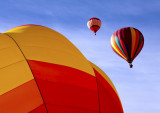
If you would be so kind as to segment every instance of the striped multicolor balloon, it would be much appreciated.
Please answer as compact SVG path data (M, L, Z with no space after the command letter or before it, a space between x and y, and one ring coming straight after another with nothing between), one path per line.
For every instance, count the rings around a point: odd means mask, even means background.
M100 29L101 25L101 20L98 18L92 17L94 18L90 18L87 23L88 28L95 33L96 36L96 32Z
M31 25L26 25L24 26L16 27L4 33L0 33L0 113L123 113L123 109L117 92L113 84L109 78L102 70L92 63L88 61L78 49L65 37L59 33L49 28L43 26Z
M130 27L124 27L126 28L122 28L118 30L112 35L111 40L111 46L114 52L116 53L124 59L130 64L130 67L132 67L132 62L135 58L140 52L143 47L144 43L144 38L141 32L138 30L134 28Z

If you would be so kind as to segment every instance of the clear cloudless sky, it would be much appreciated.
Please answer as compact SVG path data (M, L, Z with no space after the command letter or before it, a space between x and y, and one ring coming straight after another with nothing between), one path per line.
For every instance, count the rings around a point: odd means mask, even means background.
M53 29L57 31L65 36L82 52L87 59L94 63L98 66L107 74L114 84L119 94L123 107L125 113L160 113L160 40L159 42L160 34L160 0L1 0L0 5L0 32L2 33L12 28L20 25L29 24L36 24L45 26ZM144 46L141 52L133 62L133 67L134 68L130 69L128 63L121 58L112 51L110 44L110 38L113 33L117 30L123 27L134 27L138 29L143 33L144 37ZM102 26L95 37L94 33L89 30L86 25L89 18L98 16L102 21Z

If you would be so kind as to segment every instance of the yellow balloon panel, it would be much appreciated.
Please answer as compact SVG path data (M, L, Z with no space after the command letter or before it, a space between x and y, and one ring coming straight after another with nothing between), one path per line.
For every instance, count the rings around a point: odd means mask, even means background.
M0 50L0 69L13 64L20 61L25 60L22 54L18 48L14 46L14 47L7 48L3 49Z
M0 69L12 64L13 64L20 61L24 60L24 58L22 54L17 46L12 39L5 35L1 34L0 35Z
M72 67L88 73L94 76L94 73L92 68L87 60L82 54L69 40L59 33L53 30L42 26L32 25L28 25L26 26L21 26L5 32L15 40L23 52L26 58L30 60L35 60L40 61L57 64Z
M15 46L15 43L12 42L14 41L10 39L7 35L0 33L0 51L2 49L9 48Z
M26 61L24 60L25 61L21 61L14 64L1 69L0 70L0 95L1 95L21 85L24 83L29 81L33 79L33 76L28 65Z
M11 38L4 34L0 34L0 79L0 95L1 95L20 85L34 78L33 77L33 76L27 63L24 57L16 44Z

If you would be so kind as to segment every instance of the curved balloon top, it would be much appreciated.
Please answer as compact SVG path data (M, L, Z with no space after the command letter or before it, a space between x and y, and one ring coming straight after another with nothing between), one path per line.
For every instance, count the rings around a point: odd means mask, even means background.
M99 18L93 17L88 20L90 20L95 19L101 21Z
M142 34L138 29L130 27L124 27L126 28L122 28L118 30L112 35L111 40L111 46L114 52L118 54L121 57L127 61L130 65L131 68L133 66L132 63L132 62L135 58L140 52L143 47L144 43L144 38Z
M89 19L87 23L88 28L95 33L96 36L96 32L100 29L101 25L101 20L99 18L93 17Z
M23 25L10 30L4 33L0 33L0 85L0 113L66 113L99 113L99 111L102 113L124 113L120 99L116 90L113 84L107 75L97 66L87 60L81 52L65 37L61 34L49 28L43 26L31 25Z

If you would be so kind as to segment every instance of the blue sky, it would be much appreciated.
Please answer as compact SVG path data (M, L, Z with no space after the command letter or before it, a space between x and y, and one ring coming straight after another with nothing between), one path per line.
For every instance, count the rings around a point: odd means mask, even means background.
M110 77L114 84L120 96L125 113L160 113L160 49L159 37L160 27L160 1L158 0L1 0L0 9L0 32L4 32L12 28L20 25L29 24L36 24L45 26L53 29L59 32L68 38L84 55L87 59L91 61L97 65ZM112 51L110 44L110 38L113 33L117 30L123 27L134 27L138 29L143 33L144 37L144 46L141 52L137 58L133 62L134 68L130 69L127 62L122 59ZM102 28L98 31L96 37L87 27L87 20L92 17L99 17L102 21Z

